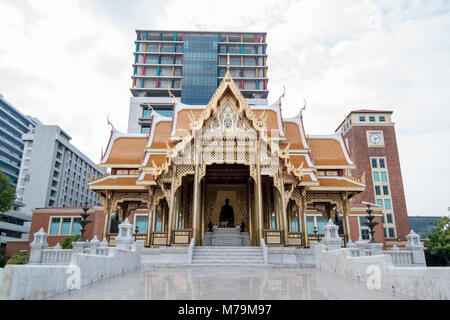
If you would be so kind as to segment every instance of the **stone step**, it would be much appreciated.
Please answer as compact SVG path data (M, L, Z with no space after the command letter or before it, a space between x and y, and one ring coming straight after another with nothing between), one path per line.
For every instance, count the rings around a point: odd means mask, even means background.
M225 258L227 257L219 258L220 257L214 258L197 257L193 257L193 261L200 261L198 260L206 261L223 261L228 262L253 261L263 261L265 260L261 257L249 258L231 259Z
M261 249L240 249L227 249L229 248L223 249L202 249L204 248L200 249L196 248L195 247L194 252L243 252L241 253L250 252L261 252Z
M240 268L273 268L273 266L272 265L258 264L245 264L239 263L219 264L214 264L208 263L204 264L197 263L193 264L188 264L182 265L186 267L200 268L204 267L205 268L212 268L210 267L219 268L233 268L231 269Z
M223 260L219 261L213 260L195 260L194 259L193 264L201 264L220 265L238 264L242 265L255 264L264 264L264 261L262 260L258 260L238 261L231 261Z
M229 259L235 259L256 258L263 258L263 255L261 254L248 255L244 256L240 255L227 255L209 254L194 254L193 257L213 258L218 257L218 258L223 257Z

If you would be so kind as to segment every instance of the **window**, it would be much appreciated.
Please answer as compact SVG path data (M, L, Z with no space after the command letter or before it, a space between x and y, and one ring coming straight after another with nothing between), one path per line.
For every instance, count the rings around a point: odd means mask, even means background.
M386 120L385 121L385 116L379 116L379 121L381 122L385 122Z
M323 227L327 224L327 220L322 216L317 216L316 218L316 222L318 234L323 234L325 233Z
M391 210L391 203L390 199L385 199L384 201L385 209L387 210Z
M361 229L361 236L363 240L370 240L370 238L369 229Z
M142 118L146 119L150 119L151 118L152 110L150 110L146 108L143 109Z
M70 233L71 221L72 221L71 217L64 217L62 221L61 229L60 234L63 235L69 235Z
M369 121L371 122L375 122L375 116L369 116Z
M377 168L378 167L377 164L377 159L376 158L372 158L371 160L372 166L372 168Z
M389 238L395 238L395 232L394 228L388 228L389 234Z
M379 205L381 207L383 207L383 203L382 199L377 199L376 201L378 206Z
M59 234L59 229L61 218L51 218L50 232L48 233L51 235L55 235Z
M377 172L373 172L373 179L375 182L379 182L380 180L379 173Z
M360 216L359 218L359 222L361 234L361 238L364 240L368 240L370 239L370 235L368 227L364 224L368 222L368 221L365 216Z
M143 133L148 134L150 130L150 127L142 126L141 129L141 133Z
M366 118L365 120L365 116L359 116L359 121L361 122L365 122Z
M383 194L385 195L389 195L388 186L383 186Z
M379 161L380 168L385 168L385 160L382 158L380 158Z
M384 170L382 173L381 171L381 181L383 182L387 182L387 174Z
M387 213L386 216L387 219L387 223L393 223L392 214L391 213Z
M294 232L299 232L298 227L298 221L297 217L294 217L294 218L291 223L291 231Z
M136 215L135 218L135 228L134 232L136 233L143 234L147 234L148 218L148 216L146 215Z
M381 193L380 186L375 186L375 194L377 195L381 195Z
M81 225L78 223L81 221L81 217L52 217L51 219L50 226L49 231L50 229L49 235L76 235L80 234Z
M162 230L162 223L161 218L158 214L156 217L156 231L159 232Z

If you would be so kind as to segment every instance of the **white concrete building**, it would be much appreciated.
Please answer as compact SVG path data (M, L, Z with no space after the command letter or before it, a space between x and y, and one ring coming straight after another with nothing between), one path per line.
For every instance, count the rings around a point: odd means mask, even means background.
M100 198L87 187L91 171L94 177L106 173L104 169L100 169L97 165L70 143L71 137L59 127L55 125L47 125L39 124L28 133L23 134L24 150L17 188L17 200L25 203L24 213L31 215L32 210L36 208L49 207L78 206L85 205L100 205Z

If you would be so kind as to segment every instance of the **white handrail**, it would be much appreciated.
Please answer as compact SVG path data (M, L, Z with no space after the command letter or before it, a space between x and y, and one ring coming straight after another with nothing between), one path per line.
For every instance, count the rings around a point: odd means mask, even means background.
M194 236L191 240L188 250L188 264L192 264L193 258L193 253L195 246L195 238Z
M261 238L260 241L260 245L262 248L263 252L264 264L268 264L268 251L267 247L263 238Z

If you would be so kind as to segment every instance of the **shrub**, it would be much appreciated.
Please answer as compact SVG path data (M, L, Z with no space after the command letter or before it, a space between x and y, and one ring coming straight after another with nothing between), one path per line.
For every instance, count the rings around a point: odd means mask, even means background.
M7 264L26 264L28 259L28 256L26 251L22 252L20 252L20 253L13 256L5 263Z
M79 240L80 236L81 235L74 235L76 236L69 237L65 239L62 243L62 249L72 249L72 242Z
M0 268L3 268L5 266L7 259L5 252L5 248L0 248Z

